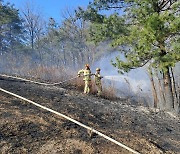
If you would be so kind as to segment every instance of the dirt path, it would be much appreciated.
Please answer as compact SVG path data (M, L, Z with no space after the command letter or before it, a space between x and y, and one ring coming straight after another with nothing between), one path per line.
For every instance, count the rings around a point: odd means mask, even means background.
M86 96L72 89L57 87L48 87L2 78L0 78L0 87L25 97L47 107L51 108L59 112L69 116L83 123L96 129L138 151L142 153L152 154L159 153L178 153L180 150L180 123L179 118L168 113L155 111L142 107L138 107L127 105L126 101L111 101L92 96ZM0 149L1 153L59 153L86 154L90 153L94 154L98 153L107 154L125 154L129 152L114 144L94 134L91 134L84 129L68 121L36 107L28 103L0 92L0 117L1 121L0 128Z

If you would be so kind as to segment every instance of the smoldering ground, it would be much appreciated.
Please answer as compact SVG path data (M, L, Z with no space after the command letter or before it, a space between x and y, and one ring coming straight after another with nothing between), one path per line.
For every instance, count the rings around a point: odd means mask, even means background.
M67 85L48 87L31 83L20 82L17 80L10 80L6 78L0 78L0 87L34 101L42 105L69 116L108 135L138 151L145 154L154 153L178 153L179 149L179 118L174 116L170 113L162 112L138 106L127 105L127 100L121 101L123 100L112 101L92 96L94 95L84 95L76 90L71 88ZM66 120L38 108L26 102L10 96L4 93L1 93L0 114L1 121L0 128L0 151L3 153L65 153L84 153L82 154L91 153L102 153L107 154L114 153L121 154L129 152L105 140L97 135L89 136L86 130Z

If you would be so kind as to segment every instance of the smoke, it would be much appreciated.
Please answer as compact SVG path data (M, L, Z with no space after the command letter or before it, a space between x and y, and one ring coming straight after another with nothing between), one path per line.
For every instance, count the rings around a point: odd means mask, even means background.
M124 58L125 57L118 52L114 52L104 56L93 65L92 69L94 72L97 67L101 68L101 75L106 77L104 78L106 79L116 81L118 81L120 83L126 82L126 78L128 80L133 88L134 91L136 91L138 86L140 86L142 89L147 91L149 89L150 85L150 83L148 75L145 69L146 68L140 68L132 70L128 73L123 74L123 75L118 73L118 69L112 66L111 61L111 60L115 61L115 58L120 55L120 57Z
M122 59L125 59L123 55L118 52L112 52L114 53L110 53L104 56L100 59L93 65L92 69L93 73L97 67L101 68L101 75L104 77L102 81L104 86L109 86L113 85L116 89L118 98L119 97L124 97L133 96L134 98L138 96L139 98L141 93L141 97L146 97L146 101L144 102L148 102L148 105L151 106L152 104L152 98L150 81L147 73L145 69L146 68L140 68L132 70L128 73L123 74L123 75L118 73L118 69L113 66L112 67L111 60L114 61L117 56Z
M144 80L136 80L127 76L121 75L123 76L118 75L120 76L104 76L104 80L110 80L110 81L118 83L118 87L123 87L125 88L130 87L133 92L136 93L137 93L140 88L140 90L147 89L148 89L147 82Z

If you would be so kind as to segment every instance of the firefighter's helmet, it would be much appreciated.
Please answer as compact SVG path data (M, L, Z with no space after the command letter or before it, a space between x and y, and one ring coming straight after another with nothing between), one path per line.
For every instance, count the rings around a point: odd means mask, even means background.
M96 68L96 71L100 71L100 68Z
M84 64L86 65L84 66L89 68L91 66L88 64Z

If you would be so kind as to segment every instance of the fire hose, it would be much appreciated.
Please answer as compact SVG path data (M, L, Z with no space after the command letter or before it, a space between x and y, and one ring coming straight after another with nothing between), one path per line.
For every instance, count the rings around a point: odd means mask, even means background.
M52 86L61 84L72 80L77 78L79 77L73 77L69 79L55 83L46 83L34 81L26 79L19 77L15 77L7 75L0 75L0 76L9 78L16 79L23 81L37 84L47 86Z
M4 89L0 88L0 92L1 91L5 93L13 96L20 99L32 104L40 108L55 114L64 118L84 128L91 131L92 132L96 134L97 134L102 137L119 146L133 153L134 154L141 154L138 151L134 150L131 148L125 145L110 137L102 133L95 129L93 129L93 128L86 125L80 122L65 115L54 110L39 104L35 102L21 96L8 91Z
M88 126L65 115L58 112L47 107L41 105L37 103L25 98L21 96L8 91L4 89L0 88L0 92L1 91L5 93L9 94L20 99L30 103L34 105L50 112L60 116L74 123L75 123L80 126L86 128L86 129L91 131L91 132L95 133L104 138L110 141L127 150L135 154L141 154L137 151L136 151L129 147L123 144L108 136ZM43 83L35 81L30 81L32 80L25 79L18 77L16 77L5 75L0 74L0 76L9 78L21 80L22 81L34 83L47 86L54 85L58 85L64 83L68 81L70 81L79 77L79 76L68 79L60 82L54 83Z

